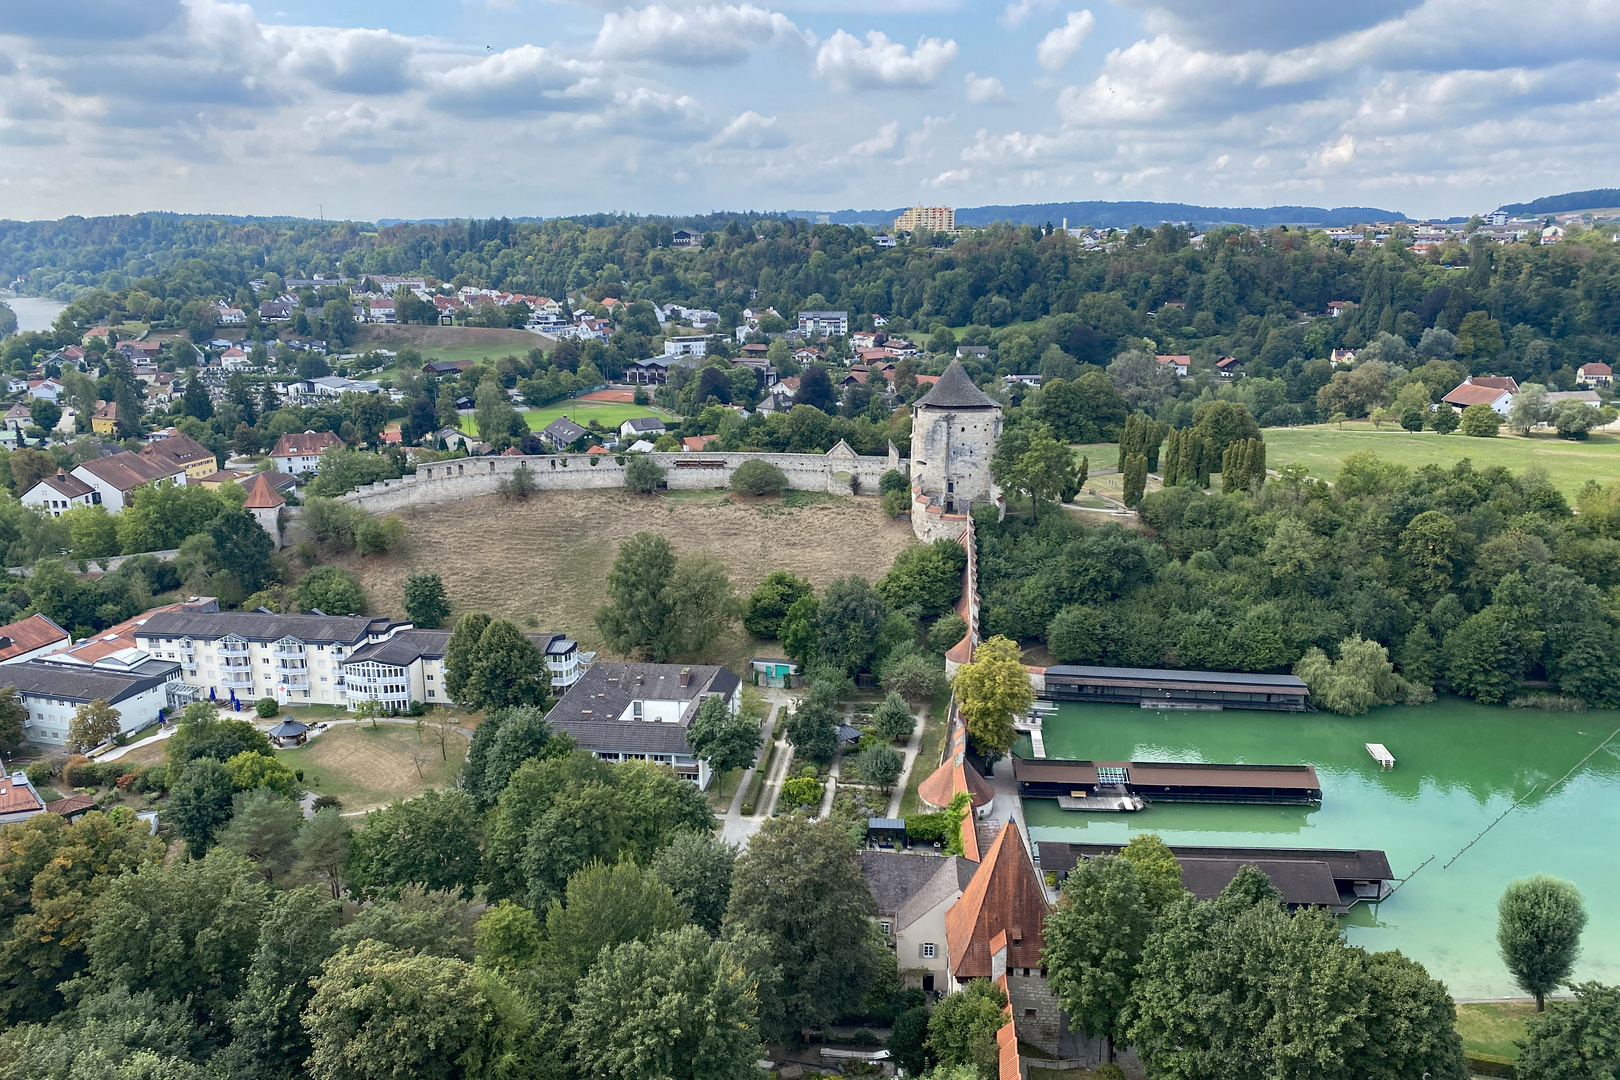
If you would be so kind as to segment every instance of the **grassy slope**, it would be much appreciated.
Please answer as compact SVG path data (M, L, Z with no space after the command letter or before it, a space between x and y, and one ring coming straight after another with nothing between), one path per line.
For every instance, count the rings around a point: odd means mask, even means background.
M395 350L407 345L416 348L426 360L455 361L495 360L508 355L523 355L533 348L551 348L556 342L523 330L441 326L384 325L369 325L357 328L356 338L348 351L362 352L375 348Z
M1356 451L1371 450L1384 459L1415 468L1432 462L1447 467L1464 458L1470 458L1477 469L1500 465L1517 472L1536 464L1544 468L1555 486L1572 497L1588 479L1604 479L1620 475L1620 436L1599 433L1583 441L1565 440L1541 433L1527 438L1505 433L1495 438L1469 438L1456 434L1441 436L1431 432L1410 433L1391 427L1376 432L1369 423L1346 424L1343 430L1329 425L1294 428L1266 428L1263 433L1268 447L1268 467L1275 469L1288 462L1304 465L1313 475L1332 480L1346 456Z
M592 418L606 428L617 429L625 420L636 417L655 416L668 419L669 415L666 411L652 407L631 404L573 400L526 411L521 413L531 431L541 430L559 417L564 415L587 427ZM472 416L463 416L461 429L470 435L477 435L476 422Z
M680 492L671 497L641 497L619 490L542 492L522 502L505 501L493 496L401 511L411 539L399 555L345 561L358 572L375 614L400 616L403 582L410 572L432 571L442 575L455 615L474 610L509 618L528 628L568 633L589 650L602 647L593 612L606 602L606 578L620 542L643 530L663 533L679 553L710 551L724 563L739 595L745 598L772 569L787 568L806 577L819 589L836 577L854 573L873 580L885 573L897 552L916 542L907 521L888 519L874 497L840 498L825 495L746 504L733 503L724 492ZM777 642L762 642L735 628L713 641L705 658L740 669L751 655L781 655Z
M1530 1002L1487 1002L1461 1004L1457 1006L1457 1029L1468 1051L1516 1059L1520 1052L1513 1040L1526 1038L1528 1018L1534 1015L1534 1004Z
M442 760L436 735L425 727L421 737L432 753L420 776L410 756L419 739L413 724L383 724L376 727L344 724L331 729L301 748L275 751L277 758L295 770L303 770L305 784L315 793L333 795L342 801L345 812L382 807L397 799L414 797L430 787L442 789L451 786L468 745L466 739L453 734L448 741L449 761Z

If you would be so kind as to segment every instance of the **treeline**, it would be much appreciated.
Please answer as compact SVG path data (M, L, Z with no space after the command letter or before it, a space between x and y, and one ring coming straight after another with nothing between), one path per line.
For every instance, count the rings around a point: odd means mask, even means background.
M1211 494L1188 482L1144 496L1139 508L1145 531L1083 526L1064 516L978 520L984 632L1045 644L1058 662L1268 672L1296 668L1351 712L1395 700L1423 700L1442 689L1490 703L1512 700L1524 681L1548 681L1560 694L1591 704L1613 704L1617 695L1607 673L1620 656L1614 588L1620 581L1620 485L1586 484L1574 510L1540 470L1475 469L1469 462L1411 470L1360 452L1348 458L1332 486L1312 479L1296 466L1248 489Z

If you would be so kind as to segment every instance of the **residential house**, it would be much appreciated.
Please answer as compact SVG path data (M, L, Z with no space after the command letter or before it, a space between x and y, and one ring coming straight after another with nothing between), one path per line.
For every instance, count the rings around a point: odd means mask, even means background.
M259 303L259 315L262 321L286 321L292 318L296 310L296 302L286 299L277 299Z
M328 449L345 445L337 435L331 432L318 432L307 430L301 433L285 433L280 437L269 455L279 472L295 475L311 474L319 470L320 456Z
M897 851L865 850L860 852L861 871L877 905L876 922L886 944L894 953L905 987L919 986L927 993L941 993L952 983L947 946L946 914L959 902L980 864L962 857Z
M769 346L761 343L743 345L740 351L740 359L746 361L752 361L763 363L767 361Z
M1157 355L1156 360L1160 367L1172 370L1177 377L1186 377L1190 371L1190 355Z
M540 439L557 450L563 449L589 434L589 430L563 416L549 424L538 433Z
M391 324L395 322L395 300L390 296L370 298L365 321L376 324Z
M1037 387L1041 384L1043 376L1037 373L1031 374L1011 374L1003 377L1003 383L1008 386L1021 385L1032 387Z
M847 311L801 311L798 316L798 327L800 334L809 337L846 336L849 328L849 317Z
M775 384L779 375L778 371L768 360L761 357L749 356L732 360L732 368L745 368L754 372L759 379L762 387L767 389Z
M469 361L433 361L424 365L424 371L442 378L457 375L471 365Z
M59 402L65 388L58 379L29 380L27 396L31 399L44 399L54 403Z
M639 417L627 419L619 428L621 438L636 439L645 437L654 438L665 433L667 429L662 420L654 417Z
M131 732L159 721L169 711L194 697L181 680L181 664L153 657L149 652L134 649L131 655L114 654L95 663L63 662L52 656L6 667L5 684L14 687L25 710L25 739L47 747L65 748L68 744L69 726L79 706L103 700L120 712L120 731Z
M1222 378L1231 379L1241 375L1241 364L1235 357L1227 356L1217 361L1215 367L1217 375Z
M0 665L11 665L60 652L72 646L71 635L43 614L35 614L23 620L0 626Z
M388 640L412 624L362 616L330 616L318 613L281 615L264 612L181 611L152 613L134 635L140 648L163 659L179 661L184 682L211 696L250 701L269 696L284 703L348 705L343 663L362 648Z
M873 236L872 241L875 246L879 248L892 248L896 246L897 242L896 238L887 234L881 233Z
M95 434L112 435L116 433L118 426L117 402L109 401L102 404L92 415L92 429Z
M101 504L111 513L120 512L128 503L134 490L149 484L185 486L187 474L185 466L162 458L147 458L125 451L84 462L72 470L71 475L99 492Z
M694 230L683 229L672 232L671 247L678 248L693 248L702 246L703 233Z
M224 325L242 324L246 322L246 314L241 308L229 305L222 301L218 303L217 318L219 324Z
M1599 387L1609 387L1613 385L1613 373L1612 368L1609 364L1593 361L1581 365L1577 370L1577 380L1582 386ZM7 418L9 423L10 414Z
M813 363L824 363L825 355L821 349L811 346L803 346L792 353L794 359L801 367Z
M958 359L974 358L982 362L988 358L989 352L988 346L982 345L957 345L955 354Z
M221 369L225 371L239 371L248 369L251 365L248 353L239 347L233 346L222 353L220 359Z
M1494 411L1503 416L1509 413L1518 386L1511 378L1475 377L1470 376L1443 397L1441 401L1461 411L1472 405L1483 404L1490 406ZM1511 388L1504 384L1511 384Z
M627 365L624 376L624 382L647 385L662 385L668 382L668 371L672 359L667 356L657 356L635 361Z
M1565 235L1565 231L1561 226L1555 225L1549 225L1542 230L1539 243L1543 245L1555 244L1561 241Z
M36 815L47 812L46 805L28 778L26 772L19 770L7 776L0 776L0 825L23 821Z
M184 472L188 483L210 475L218 470L216 454L187 435L178 433L164 439L150 442L140 452L140 456L167 466L176 466Z
M3 425L6 429L19 434L26 428L33 424L30 409L25 403L19 401L11 406L5 414L3 420Z
M702 357L706 355L708 339L706 335L684 335L667 337L664 343L664 356L669 357L691 356L696 357Z
M1352 349L1332 349L1330 356L1330 368L1336 368L1342 365L1349 365L1353 363L1357 352Z
M43 477L18 500L25 505L42 509L54 517L59 517L74 506L100 505L101 493L75 476L69 475L59 468L55 475Z
M849 343L851 348L857 351L879 347L881 335L873 331L856 331L849 336Z
M687 741L687 732L704 699L720 696L733 713L740 709L742 681L735 673L718 666L601 662L593 664L546 716L553 730L570 734L581 748L606 761L642 760L669 766L677 775L695 782L705 790L713 776L706 761L697 758Z
M356 649L342 664L343 681L349 708L356 708L365 701L375 699L391 710L406 711L413 703L452 704L444 685L443 663L451 630L404 629L386 640ZM559 696L575 685L595 655L581 652L576 641L555 632L526 634L544 656L554 695Z
M1352 301L1330 301L1327 306L1328 314L1334 318L1338 318L1344 315L1352 313L1358 305Z
M681 440L682 452L702 452L708 444L718 437L717 435L687 436Z

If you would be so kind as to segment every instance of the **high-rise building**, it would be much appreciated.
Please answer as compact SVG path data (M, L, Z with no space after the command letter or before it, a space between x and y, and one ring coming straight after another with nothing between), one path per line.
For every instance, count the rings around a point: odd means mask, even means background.
M953 207L927 207L917 206L909 209L895 219L894 228L895 233L908 233L923 229L938 232L954 232L956 227Z

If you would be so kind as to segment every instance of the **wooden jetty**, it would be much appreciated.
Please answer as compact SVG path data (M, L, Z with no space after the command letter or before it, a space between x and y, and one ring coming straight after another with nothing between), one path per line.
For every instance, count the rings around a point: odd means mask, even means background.
M1369 743L1365 745L1371 757L1379 763L1382 769L1388 770L1395 768L1395 759L1388 749L1381 743Z

